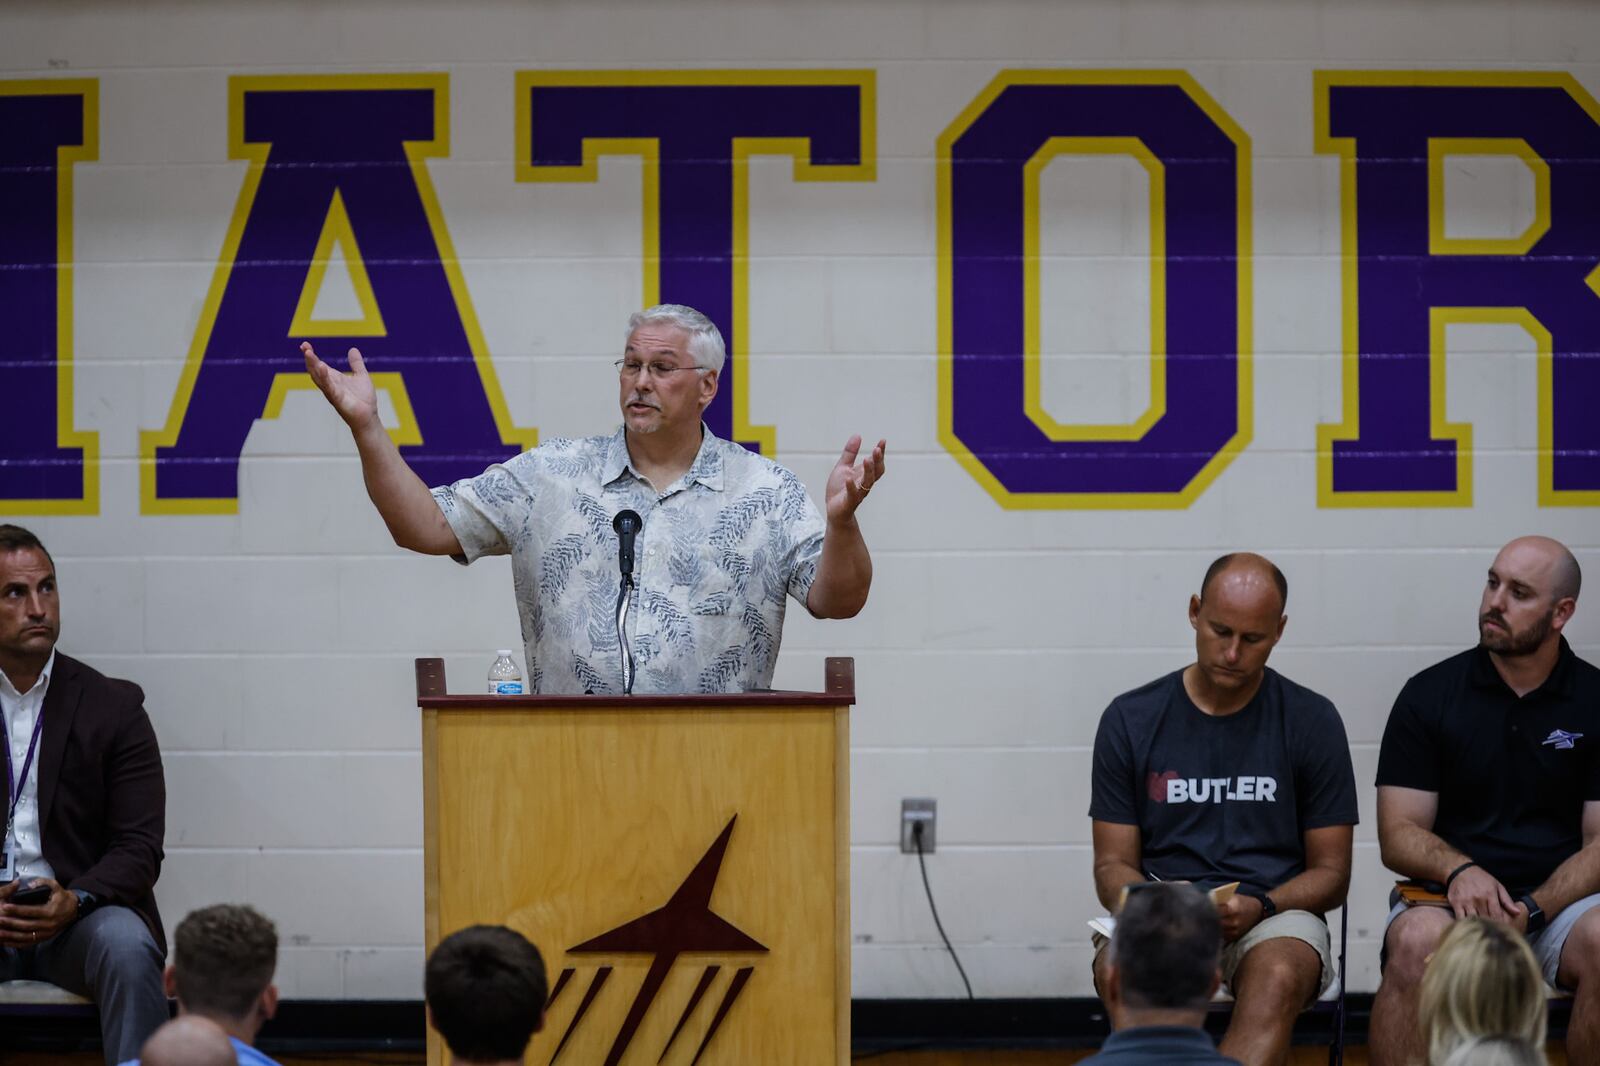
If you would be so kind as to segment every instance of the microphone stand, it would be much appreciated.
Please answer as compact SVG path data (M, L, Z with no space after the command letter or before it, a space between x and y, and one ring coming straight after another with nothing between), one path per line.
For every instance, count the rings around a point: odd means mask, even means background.
M642 518L633 510L623 510L616 515L612 524L618 536L618 559L621 578L616 611L616 623L622 670L624 694L631 695L635 677L634 659L626 635L626 620L631 604L635 584L633 575L635 538L642 527Z
M632 652L626 637L625 624L631 603L634 584L632 574L625 571L622 575L617 603L616 622L620 652L624 690L624 695L631 695L633 689L635 670Z

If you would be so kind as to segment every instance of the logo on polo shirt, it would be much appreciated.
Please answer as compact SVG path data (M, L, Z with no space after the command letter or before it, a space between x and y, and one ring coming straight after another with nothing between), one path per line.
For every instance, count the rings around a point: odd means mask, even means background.
M1172 771L1158 774L1152 771L1147 778L1147 788L1152 801L1166 803L1221 803L1225 801L1263 802L1276 802L1277 780L1270 776L1247 776L1216 778L1185 778Z
M1559 750L1569 750L1575 748L1575 741L1582 738L1585 734L1568 732L1561 729L1556 729L1542 742L1542 746L1550 745Z

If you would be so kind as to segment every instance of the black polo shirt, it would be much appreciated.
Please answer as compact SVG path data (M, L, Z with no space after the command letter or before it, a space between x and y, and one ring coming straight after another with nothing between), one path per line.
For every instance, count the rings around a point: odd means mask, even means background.
M1384 732L1377 773L1377 786L1398 786L1438 793L1439 805L1433 831L1495 876L1517 897L1540 886L1557 866L1582 847L1582 804L1600 799L1600 669L1576 657L1563 637L1556 666L1541 686L1520 699L1505 683L1482 647L1456 655L1412 677L1399 694Z

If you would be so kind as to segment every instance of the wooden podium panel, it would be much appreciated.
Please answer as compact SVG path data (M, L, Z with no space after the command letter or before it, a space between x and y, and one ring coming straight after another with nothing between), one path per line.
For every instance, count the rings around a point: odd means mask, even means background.
M854 691L677 697L419 697L423 712L427 949L444 935L474 923L505 923L530 937L545 958L553 993L544 1028L529 1048L528 1063L608 1063L723 1064L848 1062L849 1048L848 708ZM428 1063L444 1063L442 1043L429 1031Z

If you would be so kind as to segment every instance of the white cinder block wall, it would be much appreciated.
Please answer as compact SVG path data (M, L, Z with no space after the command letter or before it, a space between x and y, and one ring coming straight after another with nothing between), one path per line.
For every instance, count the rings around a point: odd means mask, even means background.
M200 903L246 899L275 917L285 940L280 984L288 997L419 997L421 962L420 767L411 657L443 653L457 691L476 687L496 646L520 646L507 567L493 560L465 569L394 550L366 500L347 433L315 395L293 391L278 420L257 422L243 458L238 516L144 516L138 506L138 432L164 425L245 171L228 157L228 77L235 73L447 71L451 151L428 165L514 420L549 437L605 431L616 423L611 367L625 315L641 301L639 162L604 160L598 184L516 184L512 167L514 73L537 68L842 67L877 71L878 177L874 183L793 183L788 161L758 161L751 177L749 395L753 422L778 426L778 455L817 492L848 433L889 438L889 476L862 516L878 569L871 605L857 621L821 624L792 611L776 684L817 688L826 654L856 656L860 696L853 726L854 994L947 997L961 988L935 937L914 863L894 846L900 797L937 796L940 851L929 861L944 920L980 996L1089 996L1089 750L1099 712L1113 695L1184 663L1193 650L1184 605L1211 557L1239 547L1267 551L1292 581L1289 628L1273 664L1336 701L1350 734L1362 805L1352 896L1351 989L1372 990L1388 878L1376 856L1371 782L1387 707L1406 676L1470 642L1481 574L1500 542L1529 530L1561 537L1600 576L1600 524L1593 509L1536 506L1533 350L1506 326L1452 329L1447 415L1475 426L1475 506L1469 509L1317 509L1314 427L1340 417L1339 177L1335 158L1313 153L1313 71L1325 68L1561 69L1600 93L1600 8L1575 2L1484 2L879 0L827 3L341 3L11 4L0 18L0 76L99 79L100 159L76 167L75 417L101 438L102 492L97 516L23 518L53 547L63 580L65 650L145 686L169 775L168 857L158 893L169 924ZM936 138L997 72L1010 67L1178 68L1190 73L1253 139L1255 441L1189 509L1180 511L1003 511L936 439ZM1061 420L1115 421L1142 406L1148 336L1147 226L1140 172L1113 159L1058 162L1044 177L1045 401ZM1450 226L1514 234L1530 201L1514 170L1464 165L1450 170ZM1600 657L1600 627L1591 604L1568 629L1582 655Z

